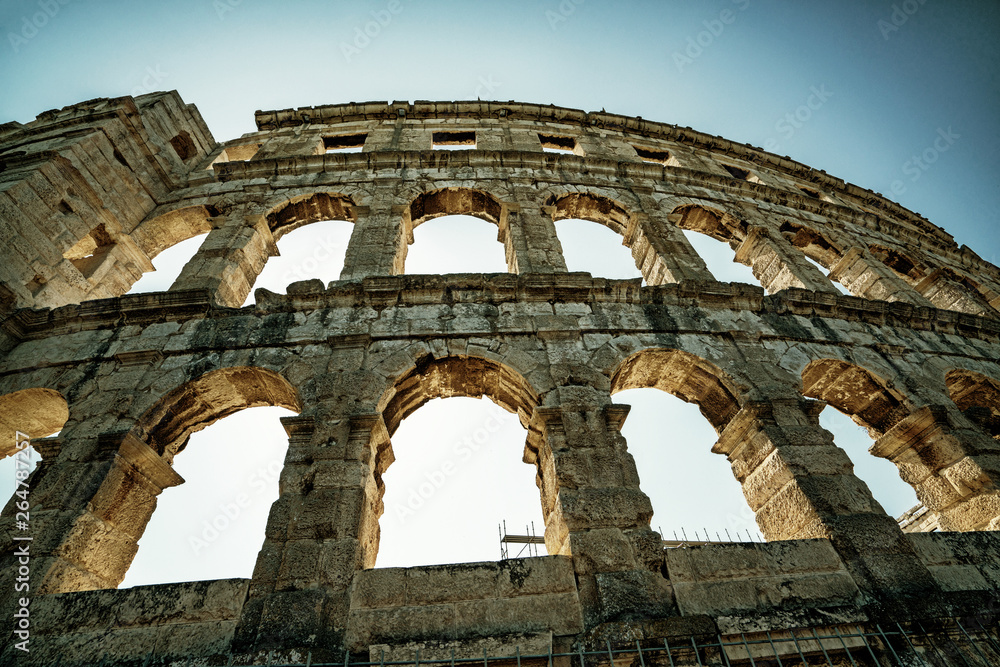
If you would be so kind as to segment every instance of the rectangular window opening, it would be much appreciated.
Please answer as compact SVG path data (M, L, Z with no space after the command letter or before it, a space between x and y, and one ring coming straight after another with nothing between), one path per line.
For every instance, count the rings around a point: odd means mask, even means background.
M228 162L247 161L253 158L259 150L262 145L258 143L227 146L208 166L206 169L211 171L215 164Z
M543 151L576 154L577 144L576 138L552 135L547 135L539 133L538 137L542 147Z
M366 132L361 134L344 135L323 137L323 145L326 153L352 153L361 152L365 143L367 136Z
M449 150L462 149L476 149L476 135L474 131L442 131L432 133L432 144L434 149L445 149Z
M670 152L651 149L642 148L638 146L633 146L634 149L638 157L644 161L658 164L667 165L671 157L669 153Z

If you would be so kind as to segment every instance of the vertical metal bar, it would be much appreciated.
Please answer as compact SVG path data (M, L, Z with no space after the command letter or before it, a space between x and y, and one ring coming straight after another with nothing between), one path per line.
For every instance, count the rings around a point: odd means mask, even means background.
M808 667L808 663L804 655L798 642L793 629L790 632L792 639L794 645L802 661L804 667Z
M266 667L268 667L272 664L273 652L274 651L269 651L267 658Z
M864 644L872 658L874 663L878 665L879 661L877 657L876 657L864 631L859 624L856 627L861 637Z
M312 658L311 649L307 654L307 659L306 666L304 667L311 667L312 662Z
M414 667L419 667L420 659L420 650L418 647L416 650ZM347 656L349 655L345 650L345 667L347 663ZM484 650L484 657L485 655L485 648Z
M345 647L344 666L344 667L348 667L349 663L350 656L350 652ZM419 660L419 649L417 649L417 650L418 662Z
M516 649L517 667L521 667L521 661L519 645L516 645Z
M822 641L820 637L817 632L815 627L813 627L812 632L821 650L828 665L832 666L833 664L823 645Z
M636 647L638 651L638 655L640 662L640 667L646 667L643 656L642 649L638 640L636 640Z
M695 640L693 636L691 636L691 642L697 662L699 667L703 667L703 663L701 661L697 646Z
M948 656L943 654L927 631L919 621L917 621L917 625L920 629L920 630L927 640L928 644L934 651L938 656L944 658L944 662L946 665L949 661Z
M548 662L547 667L553 667L552 643L551 637L548 646ZM454 664L451 666L454 667Z
M721 634L717 634L718 643L721 651L723 660L726 666L727 667L731 667L731 664L729 660Z
M384 667L384 653L385 651L384 646L381 650L380 657L380 667ZM454 651L453 654L454 656Z
M854 667L858 667L856 662L853 657L848 646L842 635L840 634L838 629L834 625L833 629L836 635L839 639L853 666Z
M979 649L974 640L968 634L958 618L955 619L956 624L968 642L982 659L985 665L989 666L989 661L983 653Z
M746 651L752 667L755 667L755 662L752 655L751 649L750 649L745 636L745 633L741 632L740 634L744 647Z
M961 648L951 637L949 632L945 628L943 632L945 637L954 647L962 661L967 667L974 667L968 661L964 653Z
M778 667L783 667L783 664L780 658L780 656L773 641L770 630L766 630L766 636L774 654L778 664Z
M676 667L673 660L670 646L668 641L666 637L664 639L664 644L667 651L667 654L670 667Z
M902 628L900 623L896 622L897 627L908 646L912 655L918 659L923 660L910 640L908 634Z
M893 656L894 660L898 663L902 664L902 663L898 655L893 648L886 635L879 624L877 622L875 626L881 636L882 640L885 645L889 650Z
M585 661L583 649L582 644L579 649L580 667L585 667Z
M455 651L454 647L451 651L450 666L451 667L455 667ZM384 654L384 648L383 650L383 656Z
M606 638L606 645L609 656L609 658L611 665L610 667L614 667L614 655L610 644L610 640Z

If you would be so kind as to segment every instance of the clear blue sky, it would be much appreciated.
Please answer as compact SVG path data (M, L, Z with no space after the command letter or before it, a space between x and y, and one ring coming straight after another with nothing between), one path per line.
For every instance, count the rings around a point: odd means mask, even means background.
M88 99L173 89L198 107L218 141L253 131L253 110L372 100L511 99L614 112L678 124L773 150L880 193L923 215L994 264L1000 256L1000 132L1000 56L1000 3L938 0L815 2L744 0L629 2L551 0L465 3L400 0L347 3L186 0L168 2L4 1L0 14L4 37L0 52L0 120L27 122L43 111ZM690 529L709 522L712 531L747 523L737 484L734 496L710 517L687 514L670 522ZM181 565L174 576L153 562L148 581L250 574L220 570L191 574L196 565ZM443 435L438 467L449 460L448 448L490 421L492 412L484 410L460 433ZM850 446L853 426L827 424L860 466L865 438ZM634 409L625 429L639 428L641 410L662 418L664 407L630 395ZM455 543L455 519L437 518L438 523L417 527ZM179 535L164 528L163 544L192 552L183 542L204 518L198 517ZM532 517L500 509L480 522L492 531L498 518L524 523ZM951 138L930 164L914 163L943 133ZM413 555L404 544L397 562L429 562L450 557ZM398 462L390 473L401 470L403 430L429 406L407 421L396 440ZM654 527L667 517L666 501L654 500ZM252 470L240 473L244 490L257 488ZM221 537L197 555L201 563L226 540ZM629 442L639 459L641 432L628 431ZM651 480L671 471L643 474L644 488L653 496ZM274 447L260 460L280 459L281 432ZM195 443L177 459L179 468L195 456ZM876 493L894 515L908 500L887 501ZM387 495L383 527L388 537L392 506ZM428 505L454 505L443 490ZM495 447L517 450L518 433ZM683 419L698 427L707 426L696 413ZM657 486L677 486L688 476L679 472L676 481ZM517 426L503 425L489 442ZM723 458L711 462L729 475ZM711 446L713 433L696 436ZM524 493L534 493L529 474ZM256 547L246 548L251 566ZM267 507L261 495L253 505ZM373 38L359 38L367 27Z

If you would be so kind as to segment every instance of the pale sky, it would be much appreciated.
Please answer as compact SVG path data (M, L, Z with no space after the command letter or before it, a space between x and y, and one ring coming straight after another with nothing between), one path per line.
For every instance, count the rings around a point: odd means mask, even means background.
M174 89L198 107L218 141L253 131L253 111L367 100L511 99L627 114L686 126L766 148L887 196L942 227L987 260L998 263L1000 199L998 45L1000 7L994 2L802 2L750 0L627 2L552 0L496 3L399 0L345 3L187 0L165 3L13 0L0 7L4 38L0 50L0 120L27 122L43 111L91 99ZM430 403L405 421L393 439L397 461L388 472L379 566L497 559L499 521L516 533L532 522L541 533L540 510L531 467L519 462L525 435L515 417L482 400L450 399ZM124 585L251 575L267 510L277 491L274 470L288 445L275 408L258 408L225 419L195 436L175 464L188 483L165 491ZM654 389L616 394L615 400L634 406L623 430L655 512L652 523L666 534L754 530L752 517L724 458L709 452L716 435L695 408ZM482 221L454 217L419 226L407 262L407 272L506 271L494 227ZM344 245L350 224L314 224L284 238L257 285L279 292L298 275L335 280L341 258L316 258L315 234ZM830 407L820 417L889 513L897 516L916 502L891 465L866 453L869 437ZM608 277L638 277L627 251L599 225L566 220L557 226L570 268ZM165 289L165 275L194 252L196 240L162 253L139 289ZM721 264L708 257L718 279L757 282L721 250Z

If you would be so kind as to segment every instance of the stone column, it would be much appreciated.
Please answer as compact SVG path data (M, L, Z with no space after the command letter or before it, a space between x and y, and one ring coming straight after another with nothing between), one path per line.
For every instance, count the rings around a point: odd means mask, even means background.
M957 311L982 316L995 318L999 315L989 304L983 296L971 286L961 284L949 276L945 270L938 269L930 273L917 283L915 289L939 308Z
M853 246L830 271L830 278L842 284L854 295L874 300L897 301L919 306L934 307L932 303L913 288L887 266L872 255L868 250Z
M194 289L210 289L213 295L213 300L218 306L241 307L249 294L268 257L277 255L277 249L265 217L261 215L241 215L233 214L208 219L213 227L195 255L184 267L179 277L170 287L170 291Z
M403 273L408 242L413 237L409 225L409 206L398 202L392 193L379 191L372 199L369 205L352 207L352 213L355 223L345 256L344 266L339 280L359 280L366 277L396 275Z
M786 239L776 236L763 226L751 226L743 242L735 252L735 261L750 266L755 276L767 293L771 294L786 288L800 288L820 292L840 294L827 277L806 259L802 252L794 248Z
M639 193L641 211L631 214L624 236L624 242L631 250L634 259L648 285L657 285L682 282L686 280L716 281L704 261L696 252L680 228L668 219L671 211L665 210L649 193Z
M88 449L93 453L83 458L71 458L62 438L49 438L38 441L44 463L30 479L30 519L24 535L29 536L31 595L118 587L138 549L137 544L156 505L156 498L164 489L184 481L160 456L145 443L126 433L103 433L92 443L79 443L73 449L76 456ZM12 513L4 519L10 538L23 532L14 529ZM15 561L4 564L4 581L13 581L7 574L17 570ZM7 552L22 543L9 541L4 547Z
M562 247L558 239L551 209L534 204L526 197L521 197L519 192L519 204L504 204L501 215L500 226L500 238L504 244L507 257L508 270L514 273L560 273L568 271L562 252Z
M677 614L669 582L660 574L662 550L659 536L648 528L652 510L648 497L639 489L639 477L620 431L629 407L611 404L607 394L579 387L562 387L559 405L535 408L531 421L524 461L537 464L545 528L545 541L549 554L571 555L587 626L633 612L667 616Z
M289 436L289 447L280 481L281 495L271 508L263 546L255 566L252 585L237 628L234 646L237 651L264 651L289 645L339 647L347 624L350 585L357 570L374 566L382 507L381 471L387 466L388 435L380 414L362 414L343 419L327 419L308 416L285 417L281 420Z
M826 402L792 398L747 402L723 430L712 451L727 456L760 527L767 540L829 538L861 590L876 599L912 601L924 604L939 592L933 579L896 523L874 499L866 485L853 474L853 465L844 451L835 445L831 434L820 426L817 419Z
M945 531L1000 530L1000 444L964 417L956 408L928 404L908 415L877 440L871 448L871 453L896 463L903 480L915 487L919 499L928 509L937 514L939 526Z

